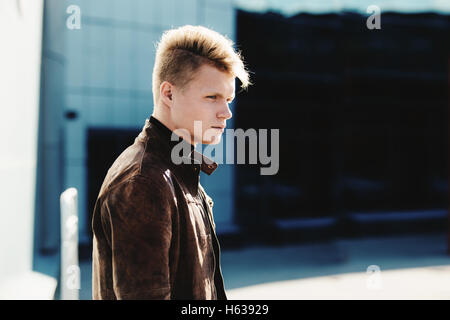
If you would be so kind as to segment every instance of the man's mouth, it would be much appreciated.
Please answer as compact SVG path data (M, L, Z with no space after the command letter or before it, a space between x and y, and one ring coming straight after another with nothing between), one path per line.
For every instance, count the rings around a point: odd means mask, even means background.
M213 128L220 131L221 132L223 132L226 126L225 125L221 125L219 126L212 126L212 128Z

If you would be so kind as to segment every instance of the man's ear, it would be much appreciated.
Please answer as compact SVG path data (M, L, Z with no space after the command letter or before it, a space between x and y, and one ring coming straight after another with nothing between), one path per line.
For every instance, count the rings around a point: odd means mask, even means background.
M170 82L166 81L163 81L160 86L160 97L164 104L165 105L166 105L169 107L171 107L173 102L173 86Z

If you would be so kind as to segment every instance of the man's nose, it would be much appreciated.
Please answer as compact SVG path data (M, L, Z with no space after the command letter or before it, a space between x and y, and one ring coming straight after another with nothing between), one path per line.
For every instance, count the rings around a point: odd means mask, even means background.
M227 120L231 118L232 117L232 113L228 104L229 103L225 103L224 109L223 107L221 110L217 115L218 118L223 118Z

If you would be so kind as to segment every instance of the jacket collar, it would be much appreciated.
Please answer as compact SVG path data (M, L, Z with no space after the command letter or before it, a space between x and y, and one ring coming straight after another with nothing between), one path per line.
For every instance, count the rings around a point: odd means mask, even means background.
M156 143L158 151L162 153L163 160L167 162L182 179L185 184L190 186L197 192L200 171L202 171L208 175L212 174L218 166L218 164L208 157L195 150L194 146L174 133L161 122L151 115L150 118L146 120L145 130L150 139ZM176 164L172 161L171 156L172 149L179 144L183 144L183 149L190 150L189 156L183 156L183 162L180 164ZM174 141L171 140L172 134L178 138Z

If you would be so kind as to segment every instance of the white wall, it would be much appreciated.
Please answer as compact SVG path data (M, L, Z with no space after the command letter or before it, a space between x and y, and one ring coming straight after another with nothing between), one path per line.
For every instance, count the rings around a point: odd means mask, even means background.
M31 271L32 267L33 232L36 171L39 98L43 4L43 0L23 1L10 1L0 1L0 37L1 41L0 60L0 148L1 152L0 165L0 287L7 280L19 274Z

